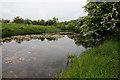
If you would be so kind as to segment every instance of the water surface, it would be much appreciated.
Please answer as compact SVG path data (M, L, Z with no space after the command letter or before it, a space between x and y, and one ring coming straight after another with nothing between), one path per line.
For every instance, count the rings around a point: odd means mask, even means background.
M67 55L70 54L79 54L86 50L82 45L76 45L74 40L69 38L67 35L57 35L57 38L56 35L50 35L50 37L36 37L31 36L15 37L3 39L2 44L2 74L3 78L51 78L55 77L56 74L58 74L67 67L68 63Z

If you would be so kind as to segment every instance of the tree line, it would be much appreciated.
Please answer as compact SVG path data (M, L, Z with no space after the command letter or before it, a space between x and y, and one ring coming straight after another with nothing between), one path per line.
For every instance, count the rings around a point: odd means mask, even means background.
M89 15L81 17L75 20L68 21L62 22L58 22L58 18L53 17L55 18L46 21L42 19L41 20L37 20L23 19L18 16L14 18L13 23L29 24L38 25L45 25L43 26L50 25L54 25L59 28L63 31L72 31L78 33L80 33L82 36L87 37L89 38L87 39L90 39L94 41L94 39L98 40L98 38L102 39L106 38L110 36L119 37L120 35L120 8L119 4L120 6L120 1L118 2L88 2L84 7L85 11L89 13L87 14ZM7 20L2 21L5 23L9 23L11 21Z
M56 25L58 22L58 18L53 17L53 18L46 21L43 19L34 20L28 19L24 19L19 16L16 17L11 21L7 19L1 19L0 22L3 23L15 23L22 24L26 24L39 25L45 25L43 26L52 25Z

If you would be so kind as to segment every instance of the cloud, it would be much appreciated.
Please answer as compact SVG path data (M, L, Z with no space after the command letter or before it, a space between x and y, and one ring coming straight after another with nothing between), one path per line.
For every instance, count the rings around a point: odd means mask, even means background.
M0 2L49 2L47 3L52 2L86 2L88 0L0 0Z
M27 0L26 0L22 2L22 0L4 0L4 2L0 2L2 7L2 18L12 19L16 16L20 16L24 18L37 19L43 19L47 20L51 18L55 17L59 18L60 21L71 20L71 19L75 19L79 17L87 15L87 13L85 13L83 8L82 8L86 3L86 1L84 0L83 1L77 0L64 0L66 1L60 0L34 0L34 2L31 1L33 0L31 0L27 2Z

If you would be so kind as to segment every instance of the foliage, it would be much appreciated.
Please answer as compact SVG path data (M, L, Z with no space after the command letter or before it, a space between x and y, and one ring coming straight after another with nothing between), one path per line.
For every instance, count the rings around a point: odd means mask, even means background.
M25 19L24 22L24 24L32 24L32 20L28 19Z
M66 25L62 23L58 23L56 26L56 27L61 29L62 31L66 30L65 26Z
M64 31L74 31L75 29L76 24L77 26L76 21L77 20L72 20L70 21L60 22L55 26L57 27Z
M53 19L50 19L46 21L42 19L40 20L41 19L36 20L24 19L19 16L18 16L14 18L13 23L26 24L40 25L46 26L47 25L56 25L58 22L58 18L53 17Z
M92 38L97 38L95 37L103 38L109 36L114 36L118 37L120 27L119 29L118 25L120 25L120 11L119 13L120 6L119 8L120 2L89 2L88 4L84 6L85 10L88 12L88 16L84 17L84 19L82 20L84 20L83 24L80 28L80 33L81 33L85 36L92 36Z
M59 76L59 78L118 78L119 73L118 72L119 66L118 62L119 64L119 49L118 45L120 45L120 42L119 42L115 40L109 40L111 41L107 41L103 44L95 48L89 50L83 53L78 57L74 57L76 58L72 59L72 63L71 67L68 67L68 69L62 72Z
M63 30L73 31L77 33L80 33L83 37L96 40L97 39L105 40L105 39L113 36L115 37L119 37L120 35L120 30L119 32L120 28L119 26L120 24L120 2L90 2L84 6L86 12L88 12L88 16L81 17L76 20L74 20L62 22L56 26L60 28Z
M24 19L23 19L18 16L14 18L13 23L24 23Z
M73 62L71 66L67 70L62 72L59 76L61 78L118 78L119 74L118 69L119 71L118 65L119 67L119 49L118 45L120 45L120 42L117 40L109 40L111 41L107 41L103 44L99 46L89 50L83 53L78 57L75 57L72 62ZM118 2L90 2L84 6L85 10L88 12L88 16L82 17L76 20L77 24L78 25L74 26L73 31L81 33L82 37L82 38L86 38L84 42L93 42L95 43L100 41L103 40L103 41L107 39L105 38L109 38L113 37L118 38L119 35L120 37L120 26L119 28L120 22L120 1ZM77 40L76 43L78 42ZM82 42L83 44L83 41L81 41Z
M1 18L0 23L10 23L10 20L6 19L2 19Z
M46 32L60 32L61 30L55 27L51 26L45 26L33 25L19 24L2 24L2 37L8 37L16 35L20 35L31 34L38 34Z

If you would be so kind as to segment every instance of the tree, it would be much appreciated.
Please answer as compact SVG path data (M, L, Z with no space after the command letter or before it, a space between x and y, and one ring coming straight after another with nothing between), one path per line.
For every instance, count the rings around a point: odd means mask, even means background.
M58 21L58 18L53 17L53 19L50 19L46 21L46 25L57 25Z
M24 24L32 24L32 20L28 19L25 19L24 22Z
M66 25L67 30L74 30L74 29L76 25L77 24L72 23L68 23L70 24Z
M45 23L46 25L45 20L41 19L42 20L38 20L38 24L41 25L45 25Z
M46 25L53 25L54 24L53 20L50 19L46 21Z
M10 20L6 19L2 19L1 18L0 23L10 23Z
M13 23L19 23L23 24L24 22L25 21L21 18L19 17L21 16L18 16L14 18Z
M34 25L38 25L38 21L37 20L33 20L32 23Z
M53 17L52 21L53 19L53 23L55 26L58 22L58 18Z
M108 36L118 36L116 35L120 32L118 31L120 28L118 28L118 26L120 23L120 2L90 2L84 6L85 10L88 12L88 16L84 17L83 20L84 21L82 26L80 27L81 33L85 36L92 36L94 38L100 37L102 38Z

